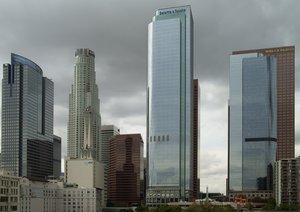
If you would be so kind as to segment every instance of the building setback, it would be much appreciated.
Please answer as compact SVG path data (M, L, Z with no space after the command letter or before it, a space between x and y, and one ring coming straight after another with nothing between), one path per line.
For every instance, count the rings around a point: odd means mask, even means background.
M228 166L229 190L229 197L232 198L236 195L253 192L254 196L257 191L264 193L268 196L272 193L273 185L273 164L276 159L277 121L277 91L276 86L277 82L276 65L276 59L271 56L264 56L258 53L252 53L250 54L243 54L239 55L235 54L230 57L230 89L229 112L229 142L228 147L229 162Z
M192 199L194 189L193 170L193 123L193 58L193 20L190 6L178 7L159 9L148 27L148 66L147 89L147 186L146 199L147 205L152 206L162 205L171 202L183 201Z
M47 155L43 155L38 159L30 155L32 150L28 147L34 142L38 145L52 146L53 140L53 82L45 77L43 77L43 71L37 64L26 58L16 54L11 54L11 64L3 64L2 94L2 141L1 145L2 149L2 168L12 172L15 176L43 177L49 174L53 175L53 165L49 166L47 173L42 168L42 158L46 160L52 160L52 154L49 159ZM31 166L33 164L38 166Z
M248 50L239 51L235 51L231 54L235 55L253 53L261 53L267 56L275 56L277 63L277 125L277 149L276 160L291 158L295 158L295 91L295 46L285 46L283 47L268 48Z
M140 134L126 134L122 135L116 135L109 143L109 160L108 195L108 203L114 206L128 206L140 204L141 199L141 190L144 188L141 188L140 183L143 178L143 142L142 138Z

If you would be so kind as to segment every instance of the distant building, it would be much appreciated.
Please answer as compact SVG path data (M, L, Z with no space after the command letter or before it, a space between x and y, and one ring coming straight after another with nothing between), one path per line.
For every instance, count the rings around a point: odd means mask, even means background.
M147 185L146 200L148 206L153 206L164 205L170 202L187 201L192 200L194 193L195 179L193 162L195 158L193 155L194 134L193 87L193 19L190 5L177 7L158 9L150 24L148 26L148 55L147 100Z
M53 175L58 178L61 174L61 155L62 157L61 150L61 138L58 136L54 135L53 140Z
M107 201L107 197L108 179L108 175L109 157L109 143L112 138L116 135L119 135L120 133L120 129L113 125L102 125L101 128L101 162L103 162L104 166L104 198L105 204Z
M47 172L42 165L42 161L49 161L48 154L40 154L37 158L30 154L34 151L29 148L33 145L36 146L41 145L47 147L52 145L53 139L53 90L54 85L52 81L43 76L43 71L37 64L26 58L16 54L11 54L11 64L3 64L2 94L2 141L1 145L2 151L2 168L12 172L15 176L44 177L52 173L53 167L47 167ZM40 153L34 152L35 156Z
M276 200L276 203L278 206L282 204L295 205L299 205L300 201L300 191L299 193L300 187L300 157L295 158L287 159L282 159L278 161L275 162L274 181L275 188L274 189L274 196Z
M143 142L142 138L140 134L126 134L122 135L116 135L109 143L109 162L108 195L108 202L114 206L128 206L140 204L141 200L141 191L142 189L140 184L143 179L143 175L144 171L143 166Z
M264 197L272 194L273 186L273 165L276 159L277 123L277 65L276 58L258 53L250 53L248 54L233 54L230 58L230 89L229 112L229 155L228 169L229 185L229 196L232 200L236 195L263 193Z
M20 177L13 176L12 173L9 172L2 169L1 171L0 169L0 211L17 212L21 212L20 205Z

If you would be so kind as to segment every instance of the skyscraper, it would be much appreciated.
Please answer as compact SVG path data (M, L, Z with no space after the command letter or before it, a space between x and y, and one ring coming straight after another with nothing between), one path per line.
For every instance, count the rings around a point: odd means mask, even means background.
M98 194L97 197L97 202L101 203L102 207L104 204L104 168L103 164L100 160L101 123L100 110L100 103L98 95L98 88L96 84L95 61L95 56L94 52L88 49L77 49L75 53L74 80L69 97L69 109L68 132L68 156L65 161L65 182L74 184L74 183L83 188L96 188Z
M100 106L98 94L98 88L95 82L96 78L95 73L95 56L94 52L88 49L77 49L75 55L74 80L69 97L69 110L68 133L68 156L71 158L90 158L100 160L100 133L101 127Z
M20 176L40 177L42 176L53 175L53 157L52 153L53 139L53 82L45 77L43 77L43 71L37 64L26 58L16 54L11 54L11 64L3 64L2 94L2 141L1 145L2 149L2 168L12 171L15 175ZM49 147L46 154L34 150L32 147L42 146ZM41 164L43 160L49 162L47 168Z
M130 206L133 204L139 205L141 200L141 180L143 180L143 142L142 138L140 134L125 134L123 135L117 135L112 138L109 143L109 166L108 189L108 201L115 206Z
M147 157L148 161L147 168L147 185L146 200L148 205L158 205L181 200L189 200L192 196L192 178L193 174L192 161L193 155L192 151L193 129L193 20L190 6L184 6L180 7L168 8L157 10L152 22L148 26L148 72L147 95Z
M275 56L277 63L277 103L278 101L277 110L277 152L276 156L277 160L291 158L295 158L295 46L286 46L284 47L280 47L259 49L236 51L233 52L233 55L237 54L260 53L267 56Z
M230 89L229 112L229 166L228 170L229 184L229 195L233 196L241 192L250 194L259 191L268 195L272 193L273 177L273 164L276 158L277 124L277 76L276 59L271 56L264 56L259 53L240 54L235 54L230 57Z

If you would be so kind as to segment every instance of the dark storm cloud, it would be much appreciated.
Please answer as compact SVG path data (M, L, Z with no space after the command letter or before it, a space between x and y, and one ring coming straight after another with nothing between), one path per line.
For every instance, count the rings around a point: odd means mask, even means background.
M297 71L299 66L297 49L300 44L300 23L299 2L290 0L279 0L275 1L259 0L246 1L234 0L123 0L53 0L49 1L31 0L6 0L1 2L0 13L0 63L10 62L10 53L14 52L29 58L41 66L45 76L53 80L55 84L55 132L63 137L63 142L66 142L66 131L68 112L68 97L73 79L74 53L77 48L89 48L96 52L96 73L100 96L102 119L103 123L117 124L127 132L131 130L145 132L145 116L146 104L145 99L147 60L147 26L158 8L190 4L192 8L194 23L195 76L199 78L202 92L201 105L201 121L206 122L201 124L201 148L205 149L215 145L224 149L222 157L226 157L226 141L228 84L229 56L233 50L249 49L287 45L296 45L296 57ZM223 177L224 169L215 168L209 171L210 167L217 167L222 159L209 161L204 158L202 163L207 164L202 168L207 171L203 178L216 173L215 169ZM297 82L297 91L300 88ZM64 155L66 145L64 144Z

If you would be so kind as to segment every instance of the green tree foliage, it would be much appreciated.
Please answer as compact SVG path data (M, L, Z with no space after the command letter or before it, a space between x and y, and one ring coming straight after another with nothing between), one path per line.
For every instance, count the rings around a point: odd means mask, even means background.
M263 208L265 210L272 210L276 208L276 200L275 199L270 197L270 198L267 199L266 204Z

